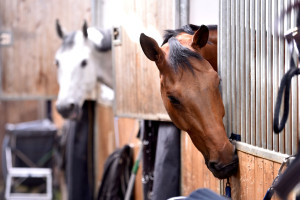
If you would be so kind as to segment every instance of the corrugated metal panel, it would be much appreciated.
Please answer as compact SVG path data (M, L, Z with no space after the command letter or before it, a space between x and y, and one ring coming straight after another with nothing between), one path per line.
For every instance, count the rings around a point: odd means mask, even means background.
M240 63L236 64L240 66L239 70L240 72L240 89L241 93L240 102L240 118L241 116L240 125L240 130L236 131L242 135L240 136L244 139L241 141L245 142L246 128L246 108L245 110L246 104L246 96L245 69L245 21L245 1L241 1L240 4L239 10L240 14L240 57Z
M255 43L256 39L255 26L255 2L256 1L252 0L250 2L250 42L251 40L250 47L250 77L251 81L250 88L250 96L251 100L250 105L250 109L251 115L250 113L251 118L250 121L251 127L251 131L252 132L246 133L251 135L251 144L254 145L255 145L255 124L256 126L255 119L255 114L256 110L255 105L255 79L255 65L256 61L255 54Z
M290 115L285 130L278 136L273 133L273 112L280 80L289 67L290 56L284 39L278 37L278 32L281 34L290 28L295 26L295 21L296 15L295 11L285 17L283 23L276 25L278 17L282 10L296 1L294 0L248 0L244 1L232 0L231 1L221 0L220 5L220 13L221 11L219 35L221 39L219 45L219 65L220 69L219 73L222 78L222 96L224 100L226 115L224 121L227 133L235 132L242 135L242 142L283 153L290 154L297 152L298 132L300 121L299 117L300 113L298 100L300 96L298 81L295 77L292 82L292 90L290 104Z
M273 111L272 102L273 104L272 97L272 71L273 67L272 58L272 50L271 48L267 48L267 52L266 71L267 82L266 84L267 88L266 103L266 113L267 111L266 118L266 146L263 147L266 148L270 150L272 150L273 146L273 140L272 136L273 134L272 130L273 118ZM267 47L273 46L272 45L272 21L273 17L272 12L272 0L267 0L267 16L266 14L267 20Z
M273 32L272 30L273 38L273 81L272 80L273 88L273 111L274 111L276 100L278 90L279 82L278 74L279 62L278 58L279 56L279 45L278 40L279 42L278 35L275 33L278 31L278 27L274 26L276 19L278 15L278 0L274 0L273 3L272 7L272 11L273 21L272 19L273 27ZM279 136L277 135L273 135L273 131L272 133L273 139L273 148L275 151L279 151Z
M250 144L251 142L251 123L249 123L251 119L251 107L249 106L251 101L251 96L250 98L251 92L250 94L251 88L250 89L251 85L250 79L251 77L250 75L251 71L250 64L250 11L249 9L245 9L245 49L246 52L245 57L245 74L246 80L245 78L246 94L246 108L245 127L246 125L245 140L242 136L242 141L247 143ZM250 6L250 0L246 0L245 8L249 8Z

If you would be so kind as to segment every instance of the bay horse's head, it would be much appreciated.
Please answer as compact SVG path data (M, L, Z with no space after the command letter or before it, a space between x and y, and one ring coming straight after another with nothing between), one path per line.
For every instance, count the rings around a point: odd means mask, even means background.
M181 29L167 31L161 48L154 39L143 34L140 37L140 43L144 53L151 60L155 62L160 72L161 96L165 107L171 119L177 127L187 132L196 148L203 154L206 165L216 178L226 178L236 173L238 166L238 159L235 148L228 139L225 130L222 119L225 113L224 107L219 89L220 79L217 72L217 31L216 27L210 30L207 26L186 25Z
M111 49L111 37L110 33L92 27L88 28L86 21L81 30L75 31L68 34L64 33L58 21L56 21L56 30L58 35L62 40L62 44L56 53L55 60L57 67L57 72L59 87L59 91L56 106L59 113L65 118L74 119L78 119L84 100L90 97L96 86L97 80L101 75L103 79L109 80L109 75L100 68L107 61L99 59L99 54L103 54ZM100 74L99 70L102 70ZM110 85L107 82L106 85Z

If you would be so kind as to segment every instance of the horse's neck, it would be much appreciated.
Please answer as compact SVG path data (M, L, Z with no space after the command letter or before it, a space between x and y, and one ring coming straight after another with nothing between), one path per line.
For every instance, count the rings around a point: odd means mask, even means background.
M97 70L97 79L102 83L106 85L111 88L113 88L113 84L112 67L112 54L111 50L103 52L94 51L92 54L92 55L91 59L95 66Z

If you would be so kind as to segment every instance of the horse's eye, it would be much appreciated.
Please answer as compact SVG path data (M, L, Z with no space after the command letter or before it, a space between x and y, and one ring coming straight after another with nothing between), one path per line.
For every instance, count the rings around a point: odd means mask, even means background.
M173 96L168 96L169 99L172 104L176 105L180 105L180 101L176 98Z
M55 63L58 69L59 65L59 61L57 60L56 59Z
M84 68L87 64L87 60L86 59L81 62L81 67Z

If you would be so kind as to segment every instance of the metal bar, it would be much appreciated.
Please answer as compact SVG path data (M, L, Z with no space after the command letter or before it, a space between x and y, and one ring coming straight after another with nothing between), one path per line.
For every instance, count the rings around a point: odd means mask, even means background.
M248 154L253 155L257 157L259 157L272 161L276 162L281 163L285 160L284 159L288 157L290 155L280 153L262 148L250 145L245 143L239 142L236 143L236 148L240 151L244 152Z
M245 1L241 1L240 4L240 26L241 24L240 31L240 62L237 66L239 69L240 67L240 72L241 82L240 80L241 100L240 109L241 113L240 117L241 117L240 123L240 127L241 141L244 142L246 141L245 137L246 133L245 130L246 120L245 122L246 111L245 106L246 108L245 99L246 94L245 83L245 37Z
M246 0L245 3L245 8L247 8L245 11L245 45L246 49L245 56L245 76L246 104L246 111L245 122L246 120L245 128L246 140L245 142L249 144L251 143L251 122L250 124L251 117L251 107L249 106L251 101L250 102L251 95L250 97L251 86L250 75L251 71L250 62L250 8L250 0Z
M31 95L23 95L25 96L19 95L2 95L4 96L0 96L0 101L20 101L29 100L27 101L32 100L54 100L58 97L54 95L41 96Z
M173 3L173 12L174 20L173 24L174 28L179 28L180 26L180 0L174 0Z
M250 104L251 118L250 124L251 122L251 144L254 145L255 145L255 40L256 42L255 33L255 1L253 0L251 1L250 2L250 18L251 38L251 43L250 48L251 54L250 52L251 64L251 75L250 73L251 81L251 87L250 92L251 90L250 96L251 100Z
M291 107L290 105L290 110L288 119L286 124L285 131L285 152L283 153L291 154L291 112ZM285 40L285 72L287 72L289 70L290 66L290 54L288 46L288 44ZM291 24L291 16L289 12L285 17L284 20L284 31L288 30L290 28ZM290 4L290 0L285 0L285 10ZM289 104L291 105L291 99L290 100Z
M231 66L230 64L231 72L231 81L231 112L232 118L231 122L232 124L232 128L231 132L235 132L236 134L236 79L235 75L236 70L235 61L235 56L236 52L235 47L235 38L236 40L235 31L235 0L231 0L231 42Z
M261 107L260 109L261 101L261 33L261 24L263 20L261 20L261 5L260 0L256 0L255 2L256 6L256 23L255 21L256 29L256 67L255 71L256 77L255 76L256 81L256 85L255 90L256 95L255 104L256 102L255 109L255 115L256 115L255 119L256 137L255 136L256 142L256 146L262 147L261 146Z
M226 109L227 109L227 89L226 80L227 82L226 73L226 51L226 41L227 43L226 36L226 27L227 23L226 18L227 12L227 7L226 0L219 0L219 14L218 35L218 71L219 75L221 78L221 83L219 87L220 87L221 93L226 114L224 118L223 117L223 122L225 126L225 130L227 128L228 124L229 123L226 123L228 119L227 115L228 113ZM223 180L220 180L220 188L224 188L224 185ZM224 194L223 190L220 190L220 195L224 195Z
M279 67L278 63L279 53L278 45L279 41L278 34L278 27L276 26L275 25L278 18L278 0L273 0L272 9L273 20L272 21L273 27L272 31L273 35L273 71L272 75L273 81L273 107L272 109L274 112L276 100L278 91L278 87L279 83L278 76ZM278 134L273 134L273 150L278 151L279 151L279 138Z
M218 70L220 67L220 69L219 73L221 77L221 81L222 97L225 108L225 112L226 114L224 119L223 120L224 124L226 128L226 132L228 133L228 126L229 122L228 115L228 101L227 95L228 97L227 88L227 60L227 49L226 51L227 45L227 17L226 19L227 13L227 1L223 0L221 0L220 7L221 5L220 14L219 25L219 29L218 33L219 33L221 37L218 41L218 49L220 49L220 53L218 56L219 60L218 65Z
M261 90L260 97L261 95L260 104L260 108L261 112L260 116L261 128L260 126L261 140L261 147L266 148L267 146L267 139L266 135L267 129L266 130L267 116L267 109L266 111L267 104L266 106L267 102L266 95L267 97L266 90L266 83L267 78L266 69L266 60L267 62L266 55L266 33L267 35L266 22L267 17L266 14L266 0L261 0L261 12L260 10L261 16L261 68L260 66L261 76L260 80L261 84Z
M236 95L235 93L236 101L235 111L236 121L236 132L237 134L241 134L241 91L240 86L241 82L240 71L241 68L240 63L240 50L241 52L240 45L240 20L241 22L240 15L240 1L236 1L235 10L235 34L236 38L235 43L235 52L236 50L235 59L235 65L233 66L235 69L235 75L236 79L235 83L236 87Z
M299 81L298 75L297 77L294 77L291 84L292 84L292 120L293 118L292 125L292 153L293 155L297 153L298 151L298 147L297 149L299 139L298 132L299 122L298 124L300 117L300 108L298 102L299 97L300 93L298 90L299 86L298 87ZM292 13L292 27L296 27L296 23L297 17L299 11L293 10ZM295 0L293 0L293 3L295 3ZM296 54L295 57L297 58ZM298 96L298 100L297 98Z
M189 23L189 0L180 0L180 20L179 18L180 24L179 23L180 27Z
M273 68L272 61L272 0L267 0L267 64L267 70L266 74L267 76L267 89L266 102L267 100L266 109L266 147L264 147L272 151L273 147L273 136L272 138L273 133L272 128L273 122L272 101L272 66Z
M297 87L298 78L297 76L293 78L291 84L291 142L290 140L291 148L291 154L296 154L297 152L297 147L298 143L297 132L298 132L297 128L298 114L297 116L298 107L297 102L298 102L297 98L298 94ZM290 26L291 28L296 27L296 13L294 8L291 13L291 22ZM295 0L293 0L289 3L294 4L295 2ZM295 54L294 55L290 55L290 56L294 56Z
M280 81L284 73L284 39L281 37L279 37L279 57L278 64L279 74L278 72L279 81ZM281 134L279 134L279 150L282 154L283 153L285 152L284 143L285 135L284 137L284 132L283 130ZM284 2L283 0L279 0L278 9L278 15L283 10L284 6ZM279 34L282 35L283 35L284 25L281 21L278 25L279 25Z
M227 134L230 134L232 130L231 121L232 123L231 106L231 101L230 96L232 91L231 90L230 79L231 81L231 67L230 69L231 63L231 58L229 52L231 52L231 1L227 1L227 34L226 32L227 40L227 47L226 52L227 50L227 60L226 65L227 77L226 75L227 83L227 105L227 117L228 121L227 126Z

